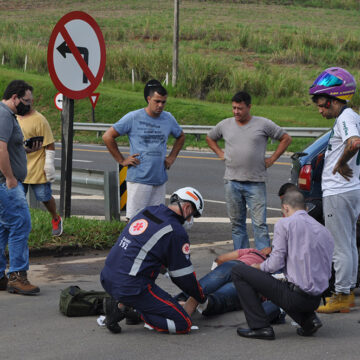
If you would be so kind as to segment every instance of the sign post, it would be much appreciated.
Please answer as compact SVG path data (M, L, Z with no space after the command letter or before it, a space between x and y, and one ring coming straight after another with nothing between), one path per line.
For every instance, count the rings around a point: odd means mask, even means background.
M61 164L61 172L60 195L60 206L59 208L60 214L66 218L71 216L71 198L72 176L72 163L73 141L73 130L74 108L74 100L63 96L63 109L61 114L62 124L62 135Z
M73 11L63 16L54 27L48 45L47 62L50 76L57 90L63 94L62 112L61 116L62 124L62 145L61 168L60 214L70 218L71 212L71 192L72 170L73 135L74 109L74 99L82 99L91 96L101 81L105 70L106 55L104 38L98 25L94 19L89 15L80 11Z

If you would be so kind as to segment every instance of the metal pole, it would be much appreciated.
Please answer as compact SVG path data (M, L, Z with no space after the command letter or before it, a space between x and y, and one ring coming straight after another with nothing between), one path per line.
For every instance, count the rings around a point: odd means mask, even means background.
M119 194L118 187L119 189L118 175L118 171L105 171L104 174L104 195L105 207L104 205L105 211L105 219L109 221L114 220L120 220L119 207Z
M73 142L73 130L74 108L74 100L63 96L63 109L61 113L62 128L61 173L60 196L60 214L66 218L70 217L71 213L71 197L72 175L72 164Z
M178 63L179 41L179 4L180 0L174 0L174 23L173 44L173 53L172 74L172 86L175 87L177 82L178 68Z

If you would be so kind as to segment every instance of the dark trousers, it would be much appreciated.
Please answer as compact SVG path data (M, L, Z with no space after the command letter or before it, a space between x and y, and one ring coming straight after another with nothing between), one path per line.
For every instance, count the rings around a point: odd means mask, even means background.
M121 303L135 308L138 313L140 313L144 321L156 330L160 332L165 332L181 334L190 332L191 326L192 324L191 319L182 306L178 302L174 300L172 296L163 290L155 284L148 284L148 288L138 295L134 296L121 297L117 298Z
M270 322L263 309L259 295L260 294L282 308L296 322L305 329L310 329L312 326L312 320L314 317L314 312L320 304L321 296L311 296L297 292L292 287L288 282L277 280L269 274L240 262L232 270L232 279L236 287L238 296L242 305L248 325L252 329L257 329L270 326Z

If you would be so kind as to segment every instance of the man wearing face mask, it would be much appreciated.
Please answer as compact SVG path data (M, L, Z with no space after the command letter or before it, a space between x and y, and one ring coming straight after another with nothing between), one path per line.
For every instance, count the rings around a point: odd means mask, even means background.
M1 130L0 137L0 290L6 290L11 293L17 293L25 295L31 295L40 292L39 288L31 284L27 278L27 271L29 267L29 260L28 239L31 228L30 214L22 182L26 177L27 169L26 151L35 151L39 149L38 144L32 149L25 150L23 143L23 134L14 114L25 114L30 108L33 87L21 80L14 80L7 86L0 104L0 126ZM9 264L8 277L5 273L7 262L5 254L6 245L8 246L9 254Z
M206 299L198 282L190 258L190 247L188 235L185 230L190 228L194 217L200 217L203 211L204 203L201 194L195 189L191 187L186 187L178 190L171 195L168 207L164 205L150 206L140 211L125 228L107 257L104 268L101 273L101 282L103 287L113 297L104 301L105 322L108 329L114 333L119 333L121 329L118 322L122 320L131 318L131 308L136 310L149 327L160 332L177 333L188 333L191 328L191 318L177 301L169 294L156 285L155 281L162 266L166 267L172 281L184 291L202 304Z
M31 96L31 105L26 113L22 115L18 114L17 118L25 139L41 136L43 140L41 148L37 151L27 154L27 176L24 181L25 194L30 186L35 194L37 200L42 202L52 217L52 236L61 236L63 229L63 224L62 219L57 212L55 199L52 195L51 183L55 181L55 141L49 124L46 118L33 108L33 100Z

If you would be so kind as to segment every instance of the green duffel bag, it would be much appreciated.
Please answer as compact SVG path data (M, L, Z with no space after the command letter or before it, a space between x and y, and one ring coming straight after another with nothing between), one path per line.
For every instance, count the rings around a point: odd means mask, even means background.
M80 289L80 287L76 286L70 286L61 291L59 304L59 308L60 312L69 317L89 316L94 315L99 315L104 314L103 309L103 299L111 296L104 291L88 291Z

